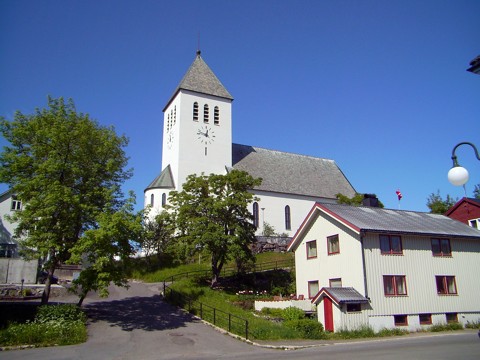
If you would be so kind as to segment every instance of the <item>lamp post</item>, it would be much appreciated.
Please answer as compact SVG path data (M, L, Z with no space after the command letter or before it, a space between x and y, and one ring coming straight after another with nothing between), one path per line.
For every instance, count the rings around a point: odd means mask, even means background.
M467 142L462 142L453 147L452 154L451 158L453 162L453 167L449 170L448 175L448 179L451 184L455 186L461 186L467 183L469 179L469 174L467 170L459 165L455 152L458 147L462 145L470 145L474 150L477 159L480 161L480 156L478 151L474 144Z

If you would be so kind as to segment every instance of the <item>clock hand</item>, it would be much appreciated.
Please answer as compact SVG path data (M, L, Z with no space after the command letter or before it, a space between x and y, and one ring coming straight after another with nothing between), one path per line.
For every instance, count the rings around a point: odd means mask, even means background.
M208 132L208 128L205 133L205 136L208 137L209 137Z

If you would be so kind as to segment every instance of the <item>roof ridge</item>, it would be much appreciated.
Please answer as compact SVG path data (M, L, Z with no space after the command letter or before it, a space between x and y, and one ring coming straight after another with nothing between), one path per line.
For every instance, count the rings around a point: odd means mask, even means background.
M265 150L270 152L274 152L282 154L287 154L296 156L306 158L317 160L324 160L328 161L335 162L335 160L328 158L318 157L311 155L307 155L291 152L278 150L261 147L257 146L240 144L236 143L232 143L232 145L238 145L242 146L251 147L257 149Z

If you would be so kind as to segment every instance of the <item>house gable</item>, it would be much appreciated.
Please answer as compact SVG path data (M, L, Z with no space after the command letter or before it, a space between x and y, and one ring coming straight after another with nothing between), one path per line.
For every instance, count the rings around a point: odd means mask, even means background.
M470 225L468 220L479 219L480 217L480 199L470 198L465 197L460 200L452 207L445 213L445 216L459 221L468 225Z

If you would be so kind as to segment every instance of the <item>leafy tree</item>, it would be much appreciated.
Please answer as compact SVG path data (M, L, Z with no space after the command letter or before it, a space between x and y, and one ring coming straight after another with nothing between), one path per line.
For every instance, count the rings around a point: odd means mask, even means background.
M118 286L127 287L128 283L126 276L130 263L131 256L135 250L133 245L143 233L142 212L134 213L133 209L135 202L135 196L130 192L130 199L117 211L110 209L98 215L96 228L88 229L81 238L70 250L71 254L70 263L83 263L83 268L78 278L73 281L71 290L79 295L79 307L90 290L98 291L101 297L108 297L108 287L111 282Z
M363 204L364 194L357 193L351 198L347 197L347 196L340 193L338 193L337 195L336 193L337 202L340 204L344 204L354 206L362 206ZM384 208L384 204L379 200L378 201L378 205L380 208ZM377 195L372 194L375 196Z
M274 227L273 226L266 222L264 222L263 225L263 236L271 237L272 236L276 236L276 231Z
M167 251L167 249L175 237L175 224L171 213L164 211L159 214L152 220L150 220L147 213L145 214L144 219L143 233L139 241L139 245L145 253L145 258L149 261L151 255L156 254L158 262Z
M480 184L476 184L478 185L475 185L474 189L473 194L476 199L480 199Z
M208 176L202 176L190 175L185 183L181 192L172 192L169 199L175 216L176 224L179 233L178 242L183 247L187 246L193 252L196 248L206 250L211 256L212 279L210 284L213 288L217 283L223 266L230 258L239 259L244 262L253 258L249 245L255 241L255 229L252 216L248 209L248 205L255 200L254 195L248 191L261 183L261 179L255 179L243 171L234 170L225 175L212 174Z
M41 303L48 303L51 281L56 268L70 259L71 251L89 238L83 236L87 230L97 228L103 213L111 214L120 209L124 201L120 185L131 176L131 170L123 170L128 161L123 148L129 143L126 137L117 135L112 127L103 127L93 120L87 114L77 113L72 99L66 102L62 98L54 99L48 97L48 109L37 109L31 116L16 112L13 122L0 118L0 132L9 143L0 155L0 181L8 184L13 192L24 204L23 210L16 212L11 218L19 223L14 236L22 240L26 255L39 254L44 260L44 268L49 273Z
M441 197L440 192L441 191L437 190L437 193L431 193L429 197L427 199L427 206L430 210L430 213L443 214L459 200L457 199L453 199L448 193L445 200Z

